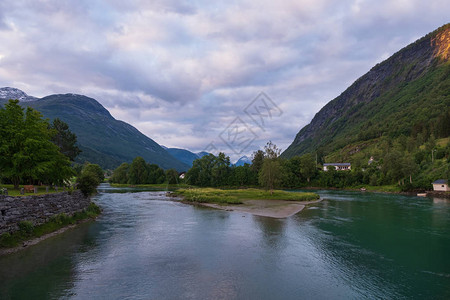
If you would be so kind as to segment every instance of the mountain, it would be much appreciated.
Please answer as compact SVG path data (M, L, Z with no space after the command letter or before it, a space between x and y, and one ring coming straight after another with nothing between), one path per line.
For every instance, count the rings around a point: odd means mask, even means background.
M202 151L195 154L200 158L206 155L211 154L205 151Z
M177 159L190 167L192 166L194 160L195 160L201 157L197 154L192 152L184 149L174 148L166 148L167 152L171 155Z
M162 146L162 147L166 149L168 153L177 159L190 167L192 167L194 159L195 160L201 158L204 156L209 154L210 153L204 151L196 153L194 153L190 151L185 149L175 148L169 148Z
M238 166L242 166L247 163L248 164L252 164L252 160L248 157L246 156L242 156L242 157L238 159L238 161L233 165Z
M143 134L130 124L117 120L96 100L82 95L70 94L57 94L34 100L21 103L22 105L29 106L41 112L47 118L51 119L58 118L67 123L71 131L77 135L79 147L83 152L76 158L76 162L82 163L86 161L98 164L106 169L114 169L123 162L131 162L135 157L141 156L149 163L154 163L165 169L174 168L180 171L185 171L190 167L172 156L164 149L154 141ZM3 94L1 104L5 103L7 99L22 95L28 96L20 90L14 89Z
M30 96L18 89L9 87L3 87L5 88L0 88L0 99L16 99L22 102L34 101L38 100L38 98Z
M447 24L402 49L386 60L376 65L367 73L358 79L340 95L322 108L315 116L310 123L300 130L293 142L281 155L287 158L294 156L316 151L327 154L352 145L360 145L351 150L358 152L360 148L372 143L377 143L380 137L398 138L403 135L417 138L433 134L437 137L445 137L448 133L448 119L450 103L450 24Z

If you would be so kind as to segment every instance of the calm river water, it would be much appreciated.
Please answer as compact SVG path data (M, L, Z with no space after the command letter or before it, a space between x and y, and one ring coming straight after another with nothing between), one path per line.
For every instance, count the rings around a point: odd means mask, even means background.
M288 219L275 219L190 206L167 199L164 192L122 192L103 186L99 195L93 199L105 210L99 219L12 255L0 257L0 299L56 299L63 298L86 299L353 299L450 299L450 202L446 200L382 194L335 191L318 191L325 200Z

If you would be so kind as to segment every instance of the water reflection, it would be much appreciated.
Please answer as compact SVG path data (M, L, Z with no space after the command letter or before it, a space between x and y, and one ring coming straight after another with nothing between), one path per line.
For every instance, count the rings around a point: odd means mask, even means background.
M76 228L69 230L62 234L51 238L36 245L7 256L0 257L0 299L36 299L59 298L67 289L72 287L76 276L76 264L74 260L73 253L78 251L83 252L89 252L96 246L95 242L89 235L89 231L91 224L83 224Z

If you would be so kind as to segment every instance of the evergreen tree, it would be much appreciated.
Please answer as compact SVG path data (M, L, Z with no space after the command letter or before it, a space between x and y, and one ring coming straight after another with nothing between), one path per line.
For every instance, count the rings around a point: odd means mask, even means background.
M69 130L69 126L58 118L57 118L52 121L51 128L54 132L54 134L52 137L52 142L59 147L61 152L65 155L72 161L81 153L81 150L76 146L77 142L77 136Z

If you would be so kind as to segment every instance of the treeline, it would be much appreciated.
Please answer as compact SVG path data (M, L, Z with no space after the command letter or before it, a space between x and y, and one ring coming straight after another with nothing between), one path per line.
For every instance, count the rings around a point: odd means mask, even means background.
M155 164L146 163L142 157L136 157L131 164L127 163L123 163L116 169L114 171L109 181L112 183L125 184L161 184L167 182L171 184L179 183L179 175L177 171L173 169L170 169L166 171Z
M247 164L238 167L231 165L229 157L222 153L217 156L210 154L194 161L193 166L186 174L186 180L188 184L199 186L222 187L261 186L271 189L276 187L283 188L320 187L348 188L368 185L366 186L399 185L403 191L413 190L432 189L431 182L439 178L448 178L450 171L449 157L450 153L450 143L443 147L436 144L432 136L426 144L409 152L407 143L403 143L401 139L381 144L381 148L375 151L375 159L369 164L369 159L371 155L352 161L352 171L337 171L333 169L325 172L321 170L319 162L323 159L307 154L287 159L279 158L279 151L276 146L269 142L263 151L259 150L254 153L251 165Z

